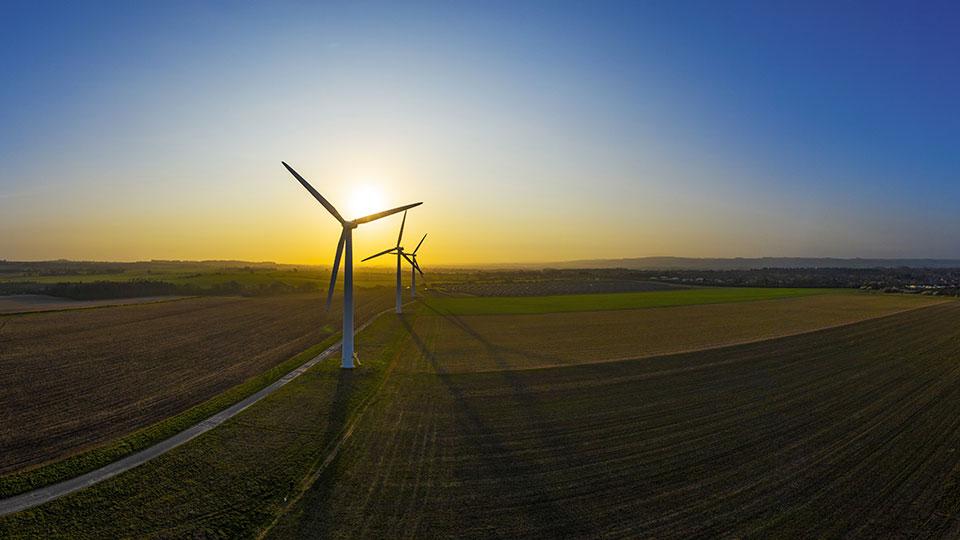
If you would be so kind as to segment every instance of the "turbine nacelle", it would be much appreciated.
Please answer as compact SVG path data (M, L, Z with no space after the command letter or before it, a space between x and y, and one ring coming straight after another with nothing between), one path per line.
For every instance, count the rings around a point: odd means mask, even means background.
M361 260L361 263L384 255L395 254L397 258L396 265L396 313L402 313L402 280L401 271L402 261L405 260L411 265L414 271L411 280L411 288L412 294L415 293L416 277L418 271L422 277L423 273L416 261L416 252L422 244L426 236L426 233L411 254L408 254L402 245L402 238L405 225L407 211L404 211L404 216L398 236L396 245L392 247L367 257Z

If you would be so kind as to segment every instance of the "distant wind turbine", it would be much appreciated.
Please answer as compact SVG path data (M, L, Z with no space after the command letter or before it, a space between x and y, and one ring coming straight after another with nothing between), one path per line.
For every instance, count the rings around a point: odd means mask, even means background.
M326 306L329 311L331 303L341 258L345 247L344 280L343 333L341 351L341 366L348 369L354 367L354 330L353 323L354 315L353 292L353 259L352 232L358 225L370 222L420 205L422 202L415 203L395 208L348 221L343 218L337 210L298 173L286 163L282 162L284 166L301 184L342 226L342 230L335 256L328 292Z
M412 278L411 285L411 297L416 298L416 276L418 271L422 277L423 273L417 261L417 252L423 243L427 235L426 233L425 233L416 247L408 256L405 252L403 255L406 260L410 263L412 268L411 271Z
M402 313L402 290L401 267L401 262L404 249L401 244L407 213L405 210L402 222L396 245L392 247L365 258L360 261L363 262L391 253L396 253L396 301L395 312L398 314Z
M395 246L387 249L365 258L360 262L364 262L378 257L392 253L396 253L396 313L402 313L402 277L401 270L402 260L405 259L413 266L413 277L411 289L413 297L415 294L416 272L420 270L414 259L407 255L402 245L402 237L405 225L406 215L405 211L397 241ZM423 238L412 254L415 258L415 253L422 243Z

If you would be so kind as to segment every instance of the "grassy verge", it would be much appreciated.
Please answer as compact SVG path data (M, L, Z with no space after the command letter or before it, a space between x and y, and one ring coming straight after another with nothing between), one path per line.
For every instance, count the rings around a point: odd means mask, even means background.
M679 290L624 293L513 297L443 297L431 298L426 301L427 306L440 314L463 315L506 314L534 314L539 313L616 310L751 301L788 298L840 292L846 290L811 288L701 288Z
M179 414L117 439L107 444L68 458L32 469L18 472L0 477L0 498L5 498L72 478L101 467L139 451L167 438L205 419L267 386L329 347L340 338L337 334L262 373L226 391Z

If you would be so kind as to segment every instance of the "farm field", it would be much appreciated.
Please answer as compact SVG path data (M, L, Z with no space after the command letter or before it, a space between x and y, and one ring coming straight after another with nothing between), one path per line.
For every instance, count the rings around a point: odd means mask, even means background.
M787 536L801 533L822 536L957 535L959 454L953 447L960 434L960 303L949 302L838 327L729 347L641 359L552 368L453 373L446 368L455 352L435 348L443 333L442 317L421 312L381 319L360 337L363 369L347 373L326 362L217 429L133 471L57 501L0 520L0 536L252 536L268 527L268 537L598 536Z
M578 276L572 276L566 279L556 279L538 275L530 278L493 281L481 281L466 279L462 276L443 276L436 287L449 295L490 296L502 297L583 294L657 291L675 290L690 287L660 282L631 279L601 279Z
M554 369L463 374L445 373L445 357L433 353L433 335L410 326L411 338L436 370L432 373L395 372L339 454L272 531L274 538L346 536L571 537L619 536L630 537L848 536L877 537L928 535L954 537L958 534L960 401L960 303L952 303L824 331L739 346L642 360Z
M34 536L88 538L124 536L187 537L191 536L227 538L246 537L268 523L305 476L321 464L332 444L376 395L386 378L387 367L401 355L413 352L397 318L382 317L359 340L358 352L364 359L364 370L342 371L336 362L324 362L213 431L122 475L34 509L0 518L0 537L27 538Z
M934 297L843 292L834 294L817 294L769 300L674 306L652 309L495 315L440 315L432 309L436 300L432 300L420 311L433 317L418 317L417 327L435 336L430 349L444 359L444 369L449 372L524 369L635 358L722 346L812 331L944 302ZM491 298L458 299L457 305L470 312L470 301L489 306ZM422 360L409 369L433 370L433 366ZM686 300L686 290L669 293Z
M823 294L857 294L856 292L831 289L801 288L678 288L674 290L657 290L642 292L540 296L500 297L433 297L426 301L427 307L441 314L464 315L480 315L601 311L749 301L790 298Z
M192 295L229 285L249 294L267 294L279 285L303 292L325 289L330 277L330 269L313 266L278 265L273 263L213 262L204 263L196 262L156 261L136 263L83 263L79 262L7 263L0 261L0 294L35 293L46 291L54 285L77 284L150 282L188 288ZM356 283L357 288L369 288L393 284L394 275L382 269L362 267L358 269Z
M3 71L0 140L0 540L551 540L960 539L960 69L960 0L872 5L864 2L476 1L381 2L207 0L0 0Z
M0 473L8 473L74 454L181 412L284 361L338 331L339 319L325 319L321 299L315 294L261 298L202 298L85 310L0 316L0 414ZM359 315L365 317L388 307L391 301L391 292L383 288L360 295Z

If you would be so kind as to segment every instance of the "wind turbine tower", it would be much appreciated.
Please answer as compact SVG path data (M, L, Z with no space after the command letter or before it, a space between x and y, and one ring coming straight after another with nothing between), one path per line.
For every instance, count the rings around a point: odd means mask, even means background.
M427 235L426 233L425 233L416 247L409 255L404 254L404 258L411 264L411 297L416 298L416 277L418 271L421 275L424 275L416 259L417 255L417 252L423 243Z
M343 330L341 353L341 368L350 369L354 367L354 343L353 256L352 231L360 225L418 206L423 202L410 204L351 220L345 220L331 203L318 192L298 173L286 163L282 162L284 166L300 183L342 226L342 230L335 256L327 297L326 307L328 311L331 303L341 258L345 253L344 268L344 285Z

